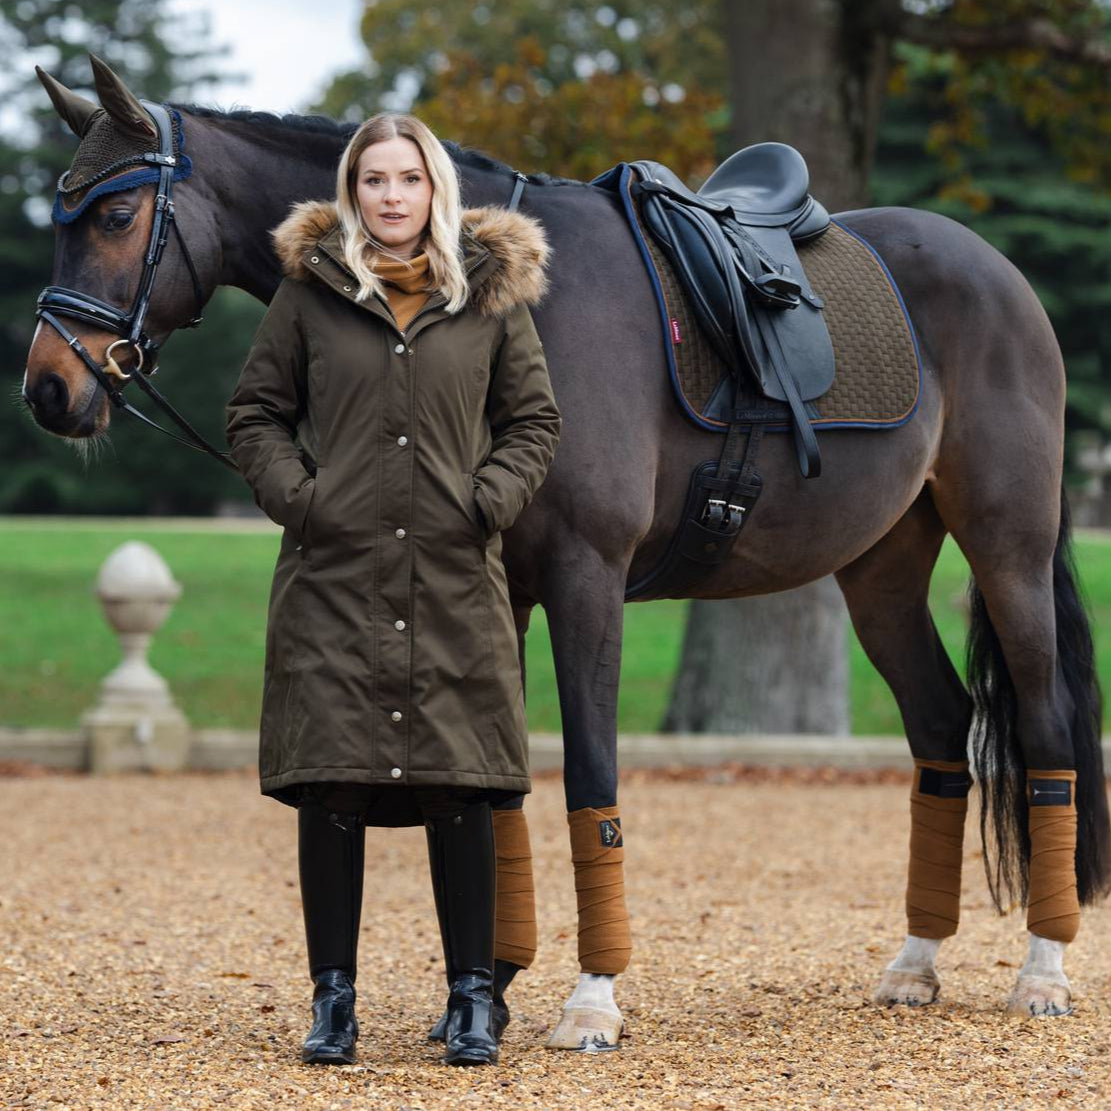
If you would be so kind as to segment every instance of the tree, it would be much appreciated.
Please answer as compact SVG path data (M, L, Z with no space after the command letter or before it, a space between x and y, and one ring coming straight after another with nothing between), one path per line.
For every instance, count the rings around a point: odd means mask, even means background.
M726 3L732 131L737 146L763 138L789 142L807 153L814 191L832 210L866 205L880 115L893 66L899 78L908 79L894 51L897 42L917 42L946 61L946 114L933 124L928 142L942 170L940 191L967 191L966 155L980 141L987 103L1010 105L1062 155L1073 174L1111 186L1111 162L1105 140L1111 114L1105 73L1111 63L1108 9L1089 0L1044 3L1040 0L930 0L905 6L897 0L751 0L743 5ZM846 675L843 606L831 580L800 591L739 602L692 603L680 670L664 727L710 731L841 732L847 727ZM729 691L729 696L707 701L705 691Z
M720 39L721 10L716 0L675 5L649 0L591 1L570 6L563 0L504 0L500 4L414 6L407 0L378 0L366 5L360 29L369 54L367 70L338 75L317 108L328 114L358 121L380 110L414 108L435 131L462 144L480 147L521 169L589 179L621 160L651 153L685 176L706 177L714 163L714 136L724 128L724 60Z

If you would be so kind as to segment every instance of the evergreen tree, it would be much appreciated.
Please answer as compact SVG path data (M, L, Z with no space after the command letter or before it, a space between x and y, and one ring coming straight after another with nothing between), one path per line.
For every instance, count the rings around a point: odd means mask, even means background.
M923 158L923 150L937 143L936 126L949 110L947 65L919 47L906 46L899 49L900 64L880 132L872 184L873 203L925 207L948 215L971 227L1006 255L1028 278L1050 316L1065 357L1068 374L1067 431L1090 427L1111 436L1111 321L1104 310L1111 296L1111 193L1069 173L1062 156L1045 135L1031 128L1017 108L997 103L980 109L975 141L965 144L954 176L951 158Z

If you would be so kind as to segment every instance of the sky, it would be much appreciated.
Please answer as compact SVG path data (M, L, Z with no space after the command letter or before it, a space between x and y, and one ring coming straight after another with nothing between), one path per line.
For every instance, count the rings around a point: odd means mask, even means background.
M363 0L219 0L169 0L168 9L174 13L210 12L213 44L230 44L233 51L219 62L221 70L244 72L248 81L198 90L196 100L223 108L242 107L279 112L304 111L322 92L335 72L356 67L366 61L366 51L358 35L358 21L363 9Z

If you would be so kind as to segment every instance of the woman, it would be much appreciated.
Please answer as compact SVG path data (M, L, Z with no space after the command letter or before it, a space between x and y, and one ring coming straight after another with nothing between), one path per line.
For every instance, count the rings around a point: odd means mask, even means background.
M269 604L259 761L262 792L299 809L299 867L315 1018L301 1055L309 1063L352 1063L358 1032L354 989L366 826L425 825L449 986L444 1061L454 1064L494 1063L498 1048L492 1025L494 861L490 806L530 790L521 671L501 549L501 531L513 524L544 478L559 440L560 418L529 309L545 293L547 245L539 222L492 206L462 212L455 167L429 128L412 116L384 112L359 127L339 161L336 203L302 202L272 234L286 276L269 306L226 412L231 454L263 510L284 528Z

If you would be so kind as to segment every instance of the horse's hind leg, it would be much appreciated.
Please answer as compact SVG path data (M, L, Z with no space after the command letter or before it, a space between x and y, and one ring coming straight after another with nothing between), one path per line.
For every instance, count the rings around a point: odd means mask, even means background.
M970 682L978 710L974 747L986 825L992 833L996 855L987 872L993 900L1002 908L1026 896L1030 954L1008 1003L1018 1013L1056 1015L1070 1011L1070 988L1063 967L1063 952L1079 926L1079 907L1107 890L1108 822L1100 743L1099 701L1087 621L1068 565L1068 527L1060 492L1060 425L1057 407L1028 401L1019 413L999 416L975 437L953 435L932 491L940 515L968 558L976 584L970 641ZM1017 425L1025 436L1004 435Z
M928 608L928 586L946 530L925 490L894 528L871 549L836 575L862 646L891 689L899 707L916 768L912 796L911 860L907 891L908 932L904 946L886 970L872 998L880 1005L923 1005L934 1001L940 988L934 960L943 938L956 932L959 911L961 844L967 790L966 747L972 704L941 643Z

